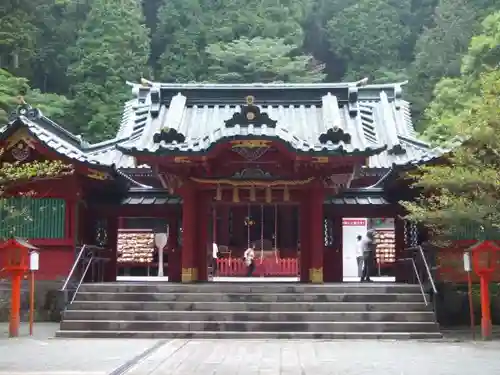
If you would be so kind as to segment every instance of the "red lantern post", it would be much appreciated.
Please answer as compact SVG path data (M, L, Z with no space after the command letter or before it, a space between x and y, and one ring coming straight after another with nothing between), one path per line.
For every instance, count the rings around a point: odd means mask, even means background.
M487 340L491 338L492 329L490 300L489 291L489 283L491 279L491 274L493 273L500 247L492 241L486 240L474 245L470 249L472 256L474 270L480 278L481 310L482 315L481 322L481 330L483 339Z
M25 241L17 238L12 238L0 245L0 251L6 253L3 259L5 259L5 264L0 268L11 276L11 308L9 324L9 337L18 337L19 333L20 319L21 295L21 284L23 276L30 269L30 251L38 249Z

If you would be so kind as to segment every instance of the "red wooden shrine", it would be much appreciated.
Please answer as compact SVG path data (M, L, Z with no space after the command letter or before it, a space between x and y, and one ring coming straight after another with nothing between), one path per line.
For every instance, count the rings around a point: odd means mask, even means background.
M213 241L220 247L219 274L236 276L242 272L241 256L249 244L255 244L258 260L257 275L300 276L300 281L313 283L342 281L342 218L395 218L395 253L418 241L418 233L400 218L402 210L396 201L409 190L395 180L398 168L407 168L438 156L424 143L415 139L407 102L401 98L401 84L381 85L362 85L356 82L335 84L269 84L241 85L163 84L144 81L131 86L136 97L125 105L121 123L114 139L91 145L51 121L35 108L25 107L15 113L10 124L1 136L4 161L60 160L72 167L72 173L58 180L26 182L8 191L9 200L34 191L33 200L60 199L61 207L49 202L62 218L57 222L47 222L47 228L26 232L32 243L42 248L39 278L54 279L66 277L74 260L76 245L95 244L112 249L112 261L107 263L106 280L115 280L117 275L138 270L155 275L158 259L154 246L154 232L169 226L169 241L164 252L169 282L207 281ZM400 281L409 275L402 275L393 259L393 272Z

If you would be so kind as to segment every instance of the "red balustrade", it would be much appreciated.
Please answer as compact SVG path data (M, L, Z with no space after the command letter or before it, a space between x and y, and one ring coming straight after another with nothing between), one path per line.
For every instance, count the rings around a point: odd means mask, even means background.
M256 268L252 276L264 276L277 277L281 276L286 277L294 277L298 275L299 267L299 262L297 258L281 258L277 260L272 258L267 258L260 261L258 258L255 262ZM242 258L223 258L217 260L217 276L224 277L229 277L233 276L238 277L245 277L247 272L247 267Z

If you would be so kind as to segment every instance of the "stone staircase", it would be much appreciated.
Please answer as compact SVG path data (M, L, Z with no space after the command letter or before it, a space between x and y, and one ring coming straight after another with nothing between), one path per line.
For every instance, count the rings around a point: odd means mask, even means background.
M209 283L205 284L133 283L83 284L74 301L65 312L57 337L75 338L80 337L107 338L115 337L128 338L234 338L333 339L356 338L397 339L442 338L432 309L424 304L418 285L388 284L336 284L312 285L281 283Z

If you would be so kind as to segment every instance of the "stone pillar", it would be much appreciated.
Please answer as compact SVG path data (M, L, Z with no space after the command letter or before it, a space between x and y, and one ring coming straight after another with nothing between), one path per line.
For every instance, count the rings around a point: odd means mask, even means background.
M311 249L310 242L310 227L309 223L310 211L310 201L307 195L304 195L300 202L299 211L299 224L300 252L300 283L309 283L309 275L310 253Z
M182 208L182 237L183 241L181 255L182 263L181 280L182 283L190 283L198 280L198 271L196 259L196 255L198 231L198 225L199 221L197 217L199 215L197 211L198 207L197 204L198 196L196 191L193 186L187 185L183 187L182 197L183 201Z
M406 246L405 235L405 225L404 220L397 217L395 220L395 232L396 260L408 256L404 251ZM394 275L396 279L396 282L410 282L414 277L414 272L412 267L411 262L405 261L396 261L394 265Z
M314 187L309 196L310 204L309 218L310 246L309 282L313 283L323 283L323 267L324 245L324 215L323 211L324 197L324 190L320 187Z

